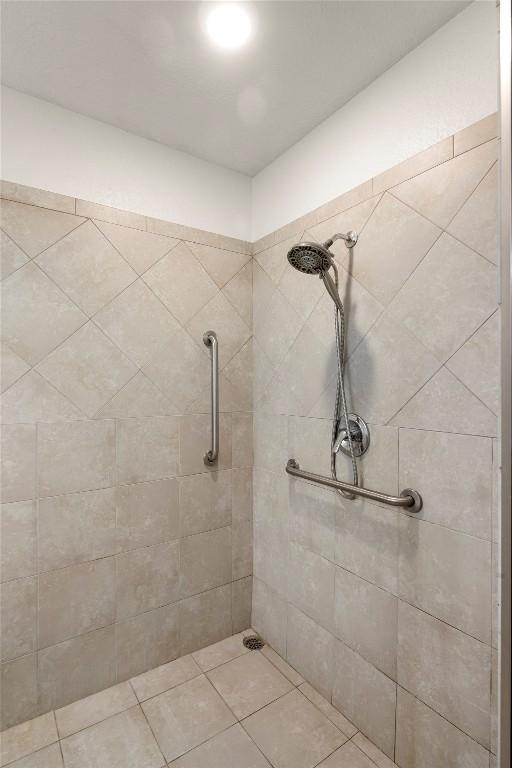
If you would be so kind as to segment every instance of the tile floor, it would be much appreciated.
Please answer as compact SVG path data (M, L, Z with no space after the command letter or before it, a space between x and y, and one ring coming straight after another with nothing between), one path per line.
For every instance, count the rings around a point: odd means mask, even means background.
M242 644L244 632L135 677L128 681L4 731L1 735L0 765L14 768L210 768L391 768L395 765L310 686L267 645L260 651L248 651Z

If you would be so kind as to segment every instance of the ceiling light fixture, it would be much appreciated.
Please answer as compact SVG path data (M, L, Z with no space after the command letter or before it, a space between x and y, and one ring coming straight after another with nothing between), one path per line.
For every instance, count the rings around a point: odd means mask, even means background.
M207 28L208 34L214 43L223 48L230 49L241 47L249 39L251 32L251 21L249 15L239 6L232 3L225 3L218 6L210 12L207 21Z

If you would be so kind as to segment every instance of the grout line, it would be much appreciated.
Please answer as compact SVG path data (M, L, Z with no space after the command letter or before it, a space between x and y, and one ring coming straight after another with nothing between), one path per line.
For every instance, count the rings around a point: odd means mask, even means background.
M29 260L29 262L33 262L50 249L62 241L80 227L86 223L87 219L85 219L74 226L67 232L42 250L31 257L19 244L3 227L2 230L15 244ZM33 207L43 210L51 210L39 206L31 205ZM73 216L75 214L67 213L68 216ZM21 205L30 205L24 203ZM26 266L27 263L21 266ZM17 202L16 200L11 202ZM58 213L64 213L63 211Z
M498 427L497 418L498 420L498 415L494 413L490 407L484 403L478 395L471 390L465 382L461 380L457 374L450 368L448 368L449 371L459 383L489 411L491 415L496 418L496 427ZM494 438L499 436L495 434L493 435L485 435L485 437ZM492 315L486 318L482 325L484 325L490 318ZM476 330L478 331L483 326L481 326ZM469 342L469 339L465 340Z
M88 219L84 217L79 217L83 219L70 230L39 252L34 256L29 258L34 261L43 255L52 248L60 243L77 230L82 227L87 223Z
M444 367L444 366L441 362L438 367L433 372L413 394L401 405L399 409L388 418L383 426L394 426L398 428L408 428L406 427L400 427L400 425L396 425L392 424L393 420L397 418L398 416L411 401L425 388ZM437 431L435 430L423 430L426 431ZM416 338L414 336L414 341Z
M440 163L436 163L392 186L378 193L373 190L375 177L371 177L357 187L365 185L366 184L371 184L371 193L347 208L342 207L330 216L316 220L311 224L307 224L306 219L316 212L321 217L320 211L323 207L332 204L333 200L327 201L317 208L304 214L296 219L281 226L274 232L291 228L295 225L298 231L302 226L302 230L309 229L330 219L337 215L347 212L370 199L378 194L382 194L404 182L416 177L455 159L483 145L500 138L496 136L487 138L475 145L470 147L462 152L455 154L455 138L460 132L455 133L446 138L451 139L452 145L452 156L444 160ZM294 230L289 236L277 241L266 247L255 250L257 243L271 237L275 233L273 232L268 233L257 240L252 242L241 240L232 236L224 235L206 230L197 230L207 235L213 235L222 239L227 238L230 242L233 241L243 244L242 250L234 250L230 248L219 246L209 246L251 257L255 257L260 253L283 242L290 237L296 234ZM115 212L126 213L141 217L145 220L143 229L131 225L121 224L116 224L127 229L134 229L137 231L148 232L151 234L164 234L162 233L150 233L148 226L149 220L161 221L165 224L175 225L187 229L193 230L198 228L190 228L185 225L181 225L174 222L159 219L132 211L128 211L110 206L89 201L83 202L93 202L94 205L100 205ZM8 195L3 194L2 199L21 204L65 214L70 215L77 215L77 207L78 199L63 195L67 198L74 201L74 214L58 209L12 199ZM187 242L197 243L199 245L209 245L201 240L172 236L165 234L163 236L170 237ZM396 164L399 165L408 161L413 160L416 154ZM339 197L352 194L356 187L343 193ZM99 221L104 221L107 223L114 223L97 217ZM28 187L28 189L38 189L33 187ZM245 252L249 250L249 255ZM467 126L468 129L473 126ZM432 148L428 146L426 149ZM389 170L393 170L394 166Z
M306 681L303 677L300 683L293 683L287 675L277 666L272 659L268 657L260 650L259 653L269 662L270 662L279 673L288 680L288 682L296 688L299 689ZM288 661L275 651L269 643L265 643L279 658L286 665L291 669L298 675L302 677L298 671L288 663Z
M162 768L163 768L167 765L167 761L159 742L148 718L140 702L137 705L142 713L143 716L151 733L164 762ZM137 698L136 693L134 698L138 699Z
M473 195L496 165L499 163L499 151L498 156L495 161L493 161L489 167L485 172L476 185L464 200L462 204L458 207L455 213L451 218L444 228L447 231L449 227L465 205ZM496 139L492 139L487 142L483 142L483 144L490 144L496 141ZM460 158L460 155L456 156Z
M456 729L461 733L483 749L490 755L490 749L484 745L473 736L459 727L440 712L436 710L416 694L405 687L404 685L397 683L397 692L399 687L400 688L422 704L428 709Z
M70 216L76 215L76 200L74 206L75 212L71 212L60 208L56 208L32 202L23 201L10 196L6 193L2 191L0 195L0 200L17 203L17 204L63 214ZM43 190L39 188L26 185L15 182L11 182L6 179L0 179L0 184L6 183L24 187L24 188L38 192L42 192L46 194L54 195L66 198L69 201L76 199L62 193L51 192L50 190Z
M20 269L35 258L38 256L31 257L19 244L6 230L4 224L0 229L5 236L16 246L27 259L28 261L23 264L17 268L11 273L5 277L2 278L2 280L6 280L12 274ZM15 200L10 202L16 202ZM0 198L0 200L3 199L5 198Z
M356 731L358 732L352 736L349 740L351 743L355 737L360 734L370 742L374 746L380 750L387 760L391 760L391 761L395 767L396 763L394 761L382 752L379 747L360 731ZM379 768L378 764L361 748L354 742L352 746L353 746L367 758L371 763ZM396 744L395 747L396 750Z
M343 733L322 711L302 693L298 687L294 687L291 692L289 691L270 702L259 708L252 713L239 720L233 712L233 716L237 722L231 724L218 733L222 733L232 727L238 723L243 727L246 734L254 741L250 735L245 728L244 721L263 709L265 709L279 700L286 696L294 690L298 690L304 698L306 700L311 704L328 720L329 720L345 739L346 740L333 751L334 752L342 746L348 742L353 740L359 731L354 734L350 737ZM150 700L149 698L143 702L138 702L137 704L127 707L119 712L116 712L109 716L100 720L96 723L94 723L76 731L75 733L79 733L95 726L102 722L122 713L130 709L134 709L136 706L141 708L144 716L160 750L160 745L155 735L147 717L144 711L142 706L145 702ZM431 707L425 702L416 695L403 686L396 684L396 690L398 690L398 687L410 694L413 698L419 701L432 711L437 715L445 720L462 733L463 733L470 738L476 743L481 745L478 741L461 729L449 720L443 715L435 710ZM183 686L200 677L204 677L215 692L224 702L229 710L231 711L231 709L227 703L224 698L215 688L205 673L201 672L195 677L181 683L157 694L153 697L151 697L152 699L157 697L170 690ZM191 751L204 744L220 734L215 734L215 736L207 739L199 744L196 745L186 752ZM56 717L55 710L49 710L53 715L57 735L59 738L59 734L56 722ZM134 694L135 699L138 700L134 690L130 678L126 682L130 687ZM362 750L360 750L373 763L375 762ZM67 738L75 734L70 734L63 738ZM63 739L58 738L59 745ZM486 747L482 747L487 751L489 751ZM84 699L79 699L78 702L82 701ZM258 745L256 744L260 752L261 751ZM358 750L360 748L355 745ZM218 665L223 667L224 665ZM114 685L110 687L115 687ZM87 696L83 698L88 698ZM36 750L37 752L41 750ZM33 752L29 754L34 754ZM372 744L371 740L369 740ZM230 660L233 661L233 659Z
M148 609L127 617L122 617L107 624L103 624L88 630L82 633L63 638L51 644L26 653L14 658L22 658L47 649L56 647L70 641L89 636L98 631L105 629L118 627L132 620L137 619L144 615L166 608L173 606L179 607L187 601L232 585L233 581L229 581L214 587L210 587L202 591L189 596L181 597L174 601ZM111 555L89 562L98 562L98 560L105 560L115 558L115 555ZM75 566L66 566L65 568L55 570L60 571L65 570ZM181 658L181 655L170 660L171 661ZM33 577L21 577L22 579L35 578ZM77 565L87 564L88 561ZM52 573L56 571L43 572L46 573ZM10 662L16 659L9 659ZM239 581L240 579L234 580Z

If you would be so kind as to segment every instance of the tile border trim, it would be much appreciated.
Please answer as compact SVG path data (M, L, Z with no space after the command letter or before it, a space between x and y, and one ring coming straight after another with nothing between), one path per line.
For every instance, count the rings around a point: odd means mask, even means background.
M281 242L289 237L351 208L411 178L497 137L498 133L498 113L492 114L433 145L311 211L253 242L246 241L170 221L145 216L141 214L32 187L6 180L0 181L0 198L16 202L87 217L139 230L248 255L255 255Z

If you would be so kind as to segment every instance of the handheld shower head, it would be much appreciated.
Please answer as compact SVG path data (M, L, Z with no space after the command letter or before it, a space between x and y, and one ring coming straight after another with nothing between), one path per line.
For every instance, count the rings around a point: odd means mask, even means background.
M328 270L332 263L332 257L327 248L320 244L312 242L302 242L293 246L289 251L287 255L288 261L294 268L303 273L313 275L319 275Z
M323 244L305 241L292 246L287 255L288 261L294 268L303 273L314 275L321 275L328 271L329 267L335 267L332 256L329 250L335 241L339 239L344 239L347 248L352 248L357 242L358 236L356 232L351 231L346 234L339 233L334 235Z

